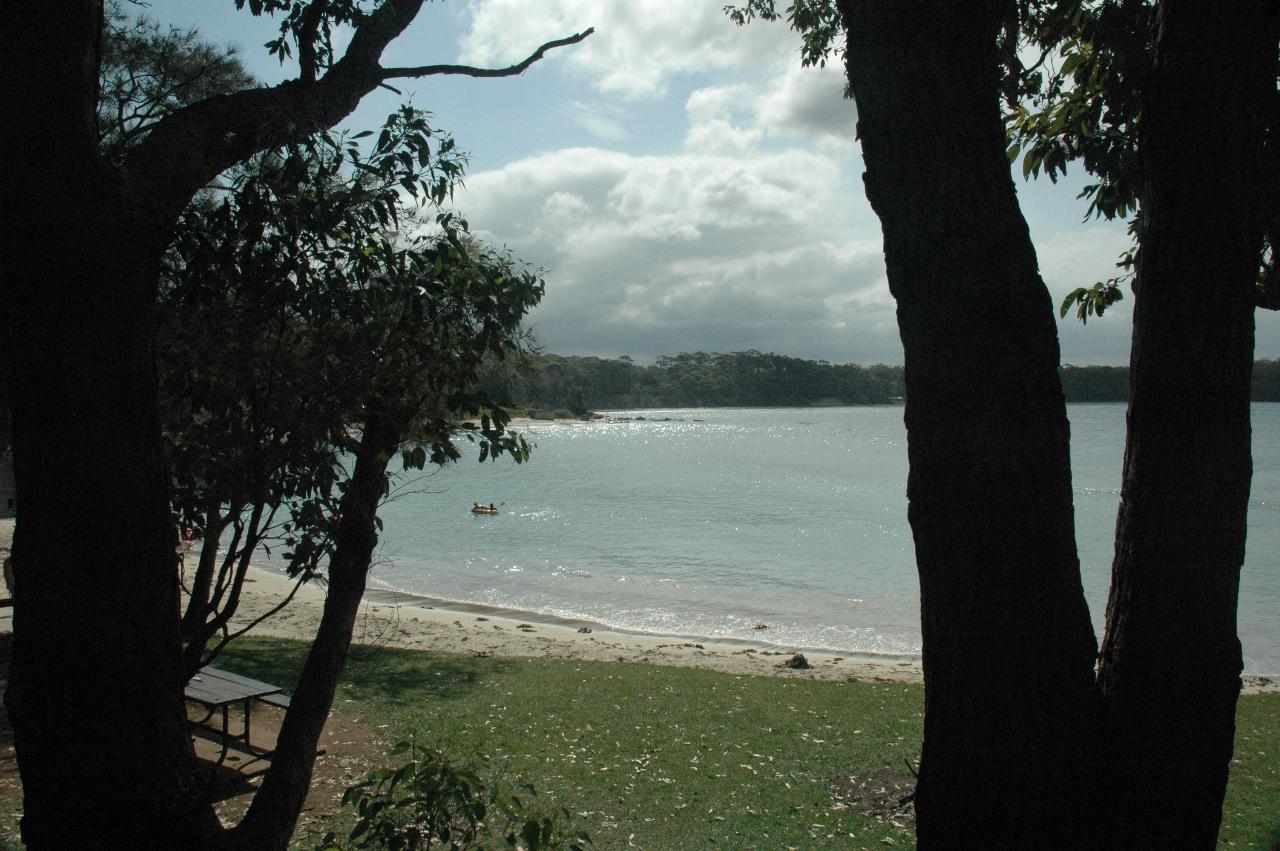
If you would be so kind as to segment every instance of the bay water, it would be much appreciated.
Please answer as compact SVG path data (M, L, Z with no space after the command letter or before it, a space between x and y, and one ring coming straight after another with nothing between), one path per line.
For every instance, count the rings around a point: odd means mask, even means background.
M612 412L613 421L532 427L528 437L537 445L529 463L476 462L474 451L457 464L401 480L382 513L386 526L372 572L370 587L638 632L751 641L897 659L917 657L920 651L918 584L906 511L906 435L900 406L790 409L694 409ZM1255 472L1250 503L1248 552L1241 584L1239 626L1249 675L1277 675L1280 666L1280 405L1257 404L1253 407ZM1077 536L1085 591L1099 637L1109 581L1124 442L1124 405L1070 405ZM474 501L499 504L498 516L475 516L469 509Z

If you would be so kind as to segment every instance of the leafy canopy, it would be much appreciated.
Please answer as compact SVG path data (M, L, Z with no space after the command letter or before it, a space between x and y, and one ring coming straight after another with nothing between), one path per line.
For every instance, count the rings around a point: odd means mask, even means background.
M544 291L537 275L467 236L465 221L443 211L424 221L407 200L438 211L462 173L463 161L451 138L430 128L425 114L405 106L378 131L347 137L325 133L258 158L186 212L168 254L161 300L165 318L158 343L175 509L182 524L204 531L205 543L193 606L185 620L191 668L207 642L233 615L248 559L258 548L282 544L289 573L309 577L320 571L333 546L352 458L369 417L376 413L407 441L400 458L405 470L460 459L457 438L479 442L482 460L504 454L523 461L530 449L520 434L506 431L507 414L492 406L476 386L484 357L501 357L520 346L520 321ZM230 527L230 544L217 556L219 540ZM479 425L465 418L483 412Z

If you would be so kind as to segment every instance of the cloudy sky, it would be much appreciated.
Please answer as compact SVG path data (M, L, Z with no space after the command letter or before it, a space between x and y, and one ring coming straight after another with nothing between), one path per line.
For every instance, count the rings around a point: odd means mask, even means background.
M465 186L456 201L476 232L546 272L547 295L530 322L545 349L561 354L630 355L643 362L664 353L755 349L835 362L900 363L902 355L883 266L880 227L863 194L853 103L843 99L840 69L801 69L798 37L779 23L736 28L720 11L727 0L451 0L427 4L418 19L384 57L385 66L454 62L490 66L513 64L544 42L595 26L596 32L582 44L555 51L518 78L478 80L453 76L396 82L411 103L430 112L471 156ZM1127 243L1122 225L1081 222L1078 169L1065 183L1017 182L1020 197L1055 304L1071 289L1111 276L1116 257ZM268 84L293 74L259 47L276 31L271 21L236 12L231 0L153 0L147 13L164 22L197 26L212 41L238 44L251 71ZM1080 364L1128 362L1129 301L1083 327L1073 317L1059 321L1064 362ZM346 125L354 129L374 127L404 99L385 90L369 97ZM1259 315L1259 356L1280 356L1280 316Z

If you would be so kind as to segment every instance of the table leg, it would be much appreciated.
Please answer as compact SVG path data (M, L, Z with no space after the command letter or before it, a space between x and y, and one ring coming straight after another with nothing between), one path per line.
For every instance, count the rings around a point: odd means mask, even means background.
M225 761L229 752L229 708L225 705L221 708L222 720L222 737L220 753L216 765L221 766Z
M251 740L251 723L252 699L246 699L243 704L244 741L246 749L251 756L258 756L257 752L252 745Z

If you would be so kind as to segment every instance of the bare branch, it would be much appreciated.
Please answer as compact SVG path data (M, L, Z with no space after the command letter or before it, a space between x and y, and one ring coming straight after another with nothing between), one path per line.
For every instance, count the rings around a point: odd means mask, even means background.
M202 657L197 667L201 667L212 663L227 645L234 639L247 633L288 606L292 601L304 583L308 581L308 577L305 573L300 575L286 597L267 611L239 630L232 632L224 624L223 631L223 637L216 646Z
M579 43L595 32L593 26L578 34L545 43L520 63L502 69L489 69L460 65L432 65L407 68L390 68L382 70L382 80L401 78L415 78L434 75L462 75L480 78L513 76L521 74L535 62L543 58L547 50Z
M326 5L322 0L313 0L303 12L300 28L297 35L298 51L300 66L300 78L309 81L314 81L317 75L318 61L315 42Z

